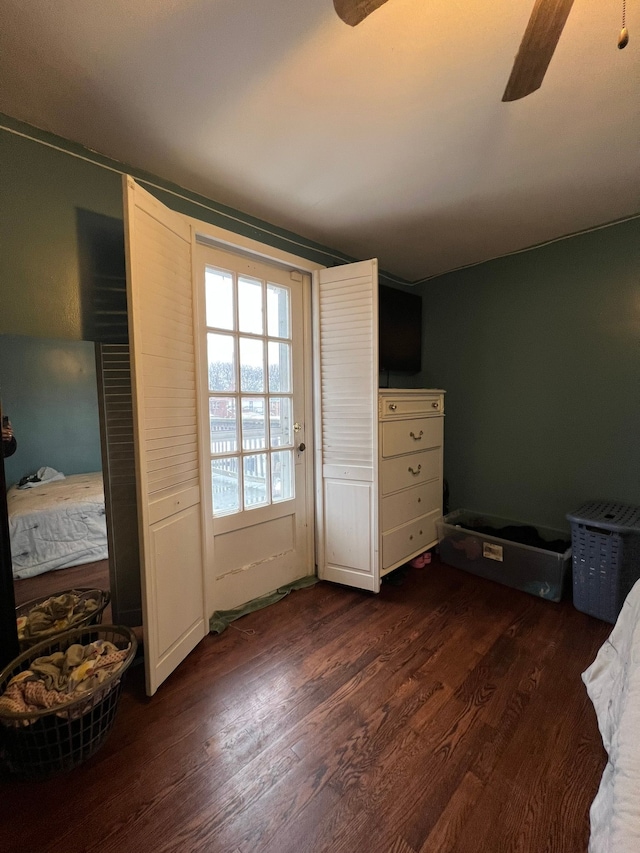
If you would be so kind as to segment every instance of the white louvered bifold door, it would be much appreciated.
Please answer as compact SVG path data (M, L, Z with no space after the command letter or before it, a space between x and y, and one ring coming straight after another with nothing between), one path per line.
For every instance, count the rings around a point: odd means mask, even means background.
M164 206L127 176L125 180L125 225L127 260L127 286L133 391L145 654L147 691L150 696L208 631L205 604L199 458L193 301L191 228L184 218Z
M377 260L372 260L322 270L317 273L314 291L315 306L317 466L318 571L320 578L378 592L380 585L378 554L377 492L378 298Z

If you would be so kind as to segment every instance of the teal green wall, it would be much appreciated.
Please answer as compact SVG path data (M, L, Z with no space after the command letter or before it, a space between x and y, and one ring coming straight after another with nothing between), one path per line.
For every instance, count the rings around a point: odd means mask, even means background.
M83 341L56 340L34 337L0 335L0 390L3 412L9 415L18 444L15 454L5 460L5 472L8 486L46 465L68 475L102 470L94 344Z
M119 175L19 136L0 131L0 279L2 290L2 311L0 315L0 334L18 334L77 339L82 337L78 250L76 228L76 208L87 209L122 219L122 182Z
M451 508L465 508L540 525L566 528L565 514L589 499L599 498L640 504L640 218L443 276L423 284L425 325L425 382L446 388L445 471L451 490Z

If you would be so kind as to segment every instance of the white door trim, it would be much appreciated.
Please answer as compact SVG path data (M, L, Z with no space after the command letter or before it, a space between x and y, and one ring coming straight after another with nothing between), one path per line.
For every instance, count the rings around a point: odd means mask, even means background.
M304 258L225 229L202 221L192 217L184 217L191 224L196 241L233 252L248 255L257 260L286 267L292 270L300 270L311 274L315 271L325 268L326 265Z

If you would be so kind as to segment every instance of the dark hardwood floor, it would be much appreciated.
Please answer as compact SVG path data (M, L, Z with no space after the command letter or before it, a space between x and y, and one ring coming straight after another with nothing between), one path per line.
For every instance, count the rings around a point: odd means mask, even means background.
M585 853L588 839L588 813L605 761L595 717L580 679L611 627L576 611L569 601L556 605L435 563L423 569L396 573L378 596L324 583L293 593L273 607L244 617L220 636L208 636L150 700L144 697L142 666L132 668L110 740L93 759L65 776L37 784L4 779L0 784L1 850L13 853L147 853L322 853Z

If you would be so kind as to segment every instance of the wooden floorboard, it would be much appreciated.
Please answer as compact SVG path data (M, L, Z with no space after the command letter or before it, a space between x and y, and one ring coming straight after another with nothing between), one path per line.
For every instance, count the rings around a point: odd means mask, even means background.
M35 784L4 777L0 782L1 849L10 853L108 853L115 851L202 853L505 853L577 853L587 848L589 808L605 761L594 713L580 679L611 627L576 611L569 600L557 605L435 563L425 568L397 571L378 596L325 583L293 593L274 606L242 618L220 636L209 635L151 699L144 696L143 667L131 668L112 735L95 757L67 775Z

